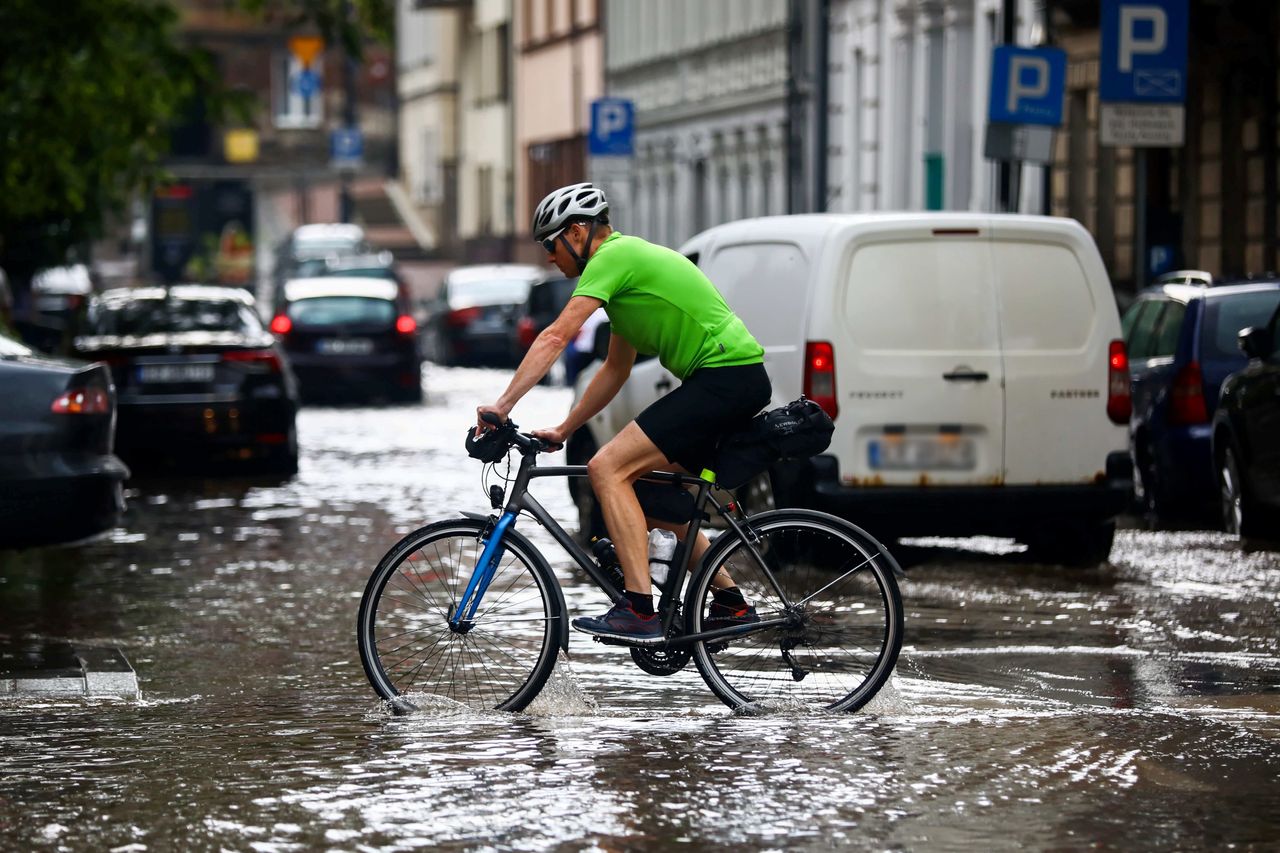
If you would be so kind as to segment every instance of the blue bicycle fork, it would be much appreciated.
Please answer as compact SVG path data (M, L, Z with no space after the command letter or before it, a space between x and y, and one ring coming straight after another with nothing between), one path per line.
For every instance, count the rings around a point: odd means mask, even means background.
M507 528L515 521L516 513L507 511L498 520L489 538L484 544L484 548L461 599L450 620L450 626L455 629L470 628L476 611L496 572L500 561L502 549L502 541Z

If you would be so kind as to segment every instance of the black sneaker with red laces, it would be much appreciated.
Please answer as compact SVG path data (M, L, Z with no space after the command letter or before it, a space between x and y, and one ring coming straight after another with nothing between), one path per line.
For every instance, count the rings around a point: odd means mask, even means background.
M612 608L601 617L580 617L573 619L571 624L576 630L602 638L631 645L651 645L663 643L663 637L661 620L657 614L642 615L636 611L624 595L616 600Z

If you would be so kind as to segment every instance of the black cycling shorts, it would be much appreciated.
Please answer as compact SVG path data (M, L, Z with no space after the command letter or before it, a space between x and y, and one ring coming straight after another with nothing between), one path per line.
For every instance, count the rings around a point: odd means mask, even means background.
M749 365L703 368L697 370L675 389L649 406L637 416L636 423L667 459L695 475L713 463L716 447L722 435L743 427L771 401L771 385L763 363Z

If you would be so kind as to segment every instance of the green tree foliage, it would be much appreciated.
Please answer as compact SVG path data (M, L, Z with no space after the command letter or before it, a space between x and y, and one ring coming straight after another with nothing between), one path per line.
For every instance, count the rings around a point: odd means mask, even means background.
M106 212L119 206L154 173L167 145L169 121L211 79L211 70L199 54L183 50L174 37L177 15L168 4L139 0L4 0L0 5L0 185L0 253L20 268L82 240L94 231Z
M195 98L201 101L215 123L237 100L223 90L205 54L184 44L178 33L179 14L172 3L161 0L0 0L0 267L20 281L39 266L61 262L68 248L95 236L106 215L121 208L134 193L159 179L172 125ZM226 0L228 12L238 7L290 28L319 33L331 43L341 43L355 57L366 34L388 38L394 21L394 0Z

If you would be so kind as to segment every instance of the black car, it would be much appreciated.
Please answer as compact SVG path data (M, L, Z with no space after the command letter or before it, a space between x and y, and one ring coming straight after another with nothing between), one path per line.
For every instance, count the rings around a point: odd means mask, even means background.
M1244 537L1280 539L1280 308L1276 308L1265 327L1243 329L1239 335L1239 346L1250 360L1246 367L1225 379L1214 421L1213 449L1218 475L1224 526L1227 531Z
M244 290L200 285L105 290L90 303L85 335L76 339L76 351L84 358L106 361L111 367L119 399L118 449L128 461L143 463L196 459L245 462L275 474L291 474L297 471L298 446L295 422L298 400L296 381L275 341L260 322L251 297Z
M124 506L122 483L129 475L129 468L112 452L117 402L107 366L37 356L34 351L0 333L0 464L0 548L23 547L82 539L114 526Z
M418 344L418 330L405 290L392 281L369 278L335 276L289 281L285 288L285 299L270 323L298 377L303 398L308 401L388 398L395 401L414 402L422 400L421 359Z
M517 363L523 358L538 335L560 315L571 296L578 282L578 278L552 277L535 283L531 286L528 297L515 322L512 341L512 360Z
M529 295L532 284L546 277L546 268L520 264L460 266L449 273L436 297L431 303L425 336L428 357L438 365L513 366L512 338L517 320Z

